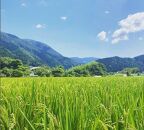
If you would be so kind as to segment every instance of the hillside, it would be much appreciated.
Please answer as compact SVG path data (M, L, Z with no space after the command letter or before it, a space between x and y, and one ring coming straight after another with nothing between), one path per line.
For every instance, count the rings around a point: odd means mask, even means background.
M123 58L119 57L115 56L117 57L112 57L108 58L98 59L97 61L104 64L106 67L109 73L110 72L115 72L120 71L125 68L130 67L137 67L142 71L144 71L144 55L142 55L132 58Z
M46 44L37 41L25 39L22 39L14 35L2 32L1 34L0 43L0 57L7 57L16 58L22 60L23 63L26 64L34 66L43 65L48 65L51 67L58 66L56 65L61 65L65 67L65 68L69 68L75 65L84 64L95 60L99 62L104 64L109 72L115 72L120 71L125 68L128 67L136 67L140 68L141 71L144 71L144 55L142 55L132 58L123 58L115 56L115 57L104 58L102 59L98 59L94 57L90 57L82 58L75 57L69 58L65 57L56 51Z
M59 53L46 44L44 44L44 43L32 40L22 39L18 37L11 34L6 33L2 32L1 34L0 45L0 57L7 57L16 58L22 60L23 63L26 64L34 66L45 64L51 66L51 67L59 65L63 65L66 68L68 68L74 65L74 62L69 58L63 56Z

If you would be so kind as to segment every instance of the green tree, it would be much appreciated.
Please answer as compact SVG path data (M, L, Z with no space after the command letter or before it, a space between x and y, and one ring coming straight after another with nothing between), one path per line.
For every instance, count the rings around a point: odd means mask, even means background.
M63 67L61 66L57 66L59 67L52 68L52 76L56 77L60 77L64 76L64 72L65 72Z
M46 66L44 66L34 69L34 74L39 76L42 77L50 77L51 76L51 72L50 68Z
M13 76L12 75L12 69L9 69L6 67L2 69L1 74L2 74L7 77Z
M135 68L126 68L121 71L123 73L128 75L126 76L131 76L133 74L138 74L140 72L139 68L133 67Z
M101 75L105 75L106 73L106 69L104 65L100 63L96 62L92 62L84 65L81 65L71 68L70 69L66 71L66 75L69 76L71 76L82 77L80 76L84 77L88 76Z
M105 75L106 74L106 70L105 66L101 63L96 62L92 62L88 64L87 65L86 67L89 72L91 76L98 75Z
M0 75L3 76L12 77L10 76L16 77L25 76L29 76L30 72L30 70L28 66L24 66L22 62L21 61L21 60L16 59L12 59L8 57L1 57L0 59L0 63L1 73Z
M4 67L10 68L10 64L12 61L12 59L8 57L0 57L0 67L1 69L6 68Z
M23 76L29 76L30 74L30 70L28 66L19 66L18 70L23 72Z
M24 65L21 63L23 62L17 59L14 60L12 60L11 64L10 62L10 67L14 69L17 69L18 67Z
M22 77L23 76L23 72L19 70L15 70L17 69L13 70L12 75L14 77Z

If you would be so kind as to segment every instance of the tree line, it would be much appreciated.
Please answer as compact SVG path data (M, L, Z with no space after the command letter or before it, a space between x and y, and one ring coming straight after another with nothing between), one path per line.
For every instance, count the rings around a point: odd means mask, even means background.
M16 59L12 59L8 57L1 57L0 60L0 76L3 77L1 76L8 77L17 77L28 76L30 73L29 67L24 65L23 64L21 60Z
M31 70L29 66L23 64L21 60L17 59L13 59L8 57L1 57L0 60L0 76L7 77L25 77L30 76L33 72L33 76L48 77L85 77L90 76L101 75L102 76L107 74L106 69L104 65L100 63L96 62L93 62L83 65L76 66L69 69L64 69L64 67L62 66L51 67L47 66L42 66L36 67L36 68Z
M80 65L72 67L68 69L64 69L64 67L62 66L51 67L44 65L45 66L34 67L34 69L32 69L28 66L23 64L21 60L17 59L13 59L8 57L1 57L0 60L0 76L3 77L27 77L31 76L48 77L83 77L100 76L113 75L116 73L108 73L104 64L94 61L87 64ZM130 76L133 74L139 74L140 72L141 71L137 68L126 68L121 71L119 71L119 73L124 74L128 75L126 76Z

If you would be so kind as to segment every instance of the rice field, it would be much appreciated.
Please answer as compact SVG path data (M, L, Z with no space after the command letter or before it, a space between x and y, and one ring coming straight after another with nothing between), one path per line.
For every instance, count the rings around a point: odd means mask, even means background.
M126 77L128 78L120 77L105 77L103 78L1 78L0 91L0 130L144 130L144 77Z

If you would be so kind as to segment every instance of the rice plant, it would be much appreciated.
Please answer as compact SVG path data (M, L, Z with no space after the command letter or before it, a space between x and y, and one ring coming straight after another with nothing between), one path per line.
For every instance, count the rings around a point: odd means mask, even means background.
M143 130L144 128L144 78L142 77L129 78L117 77L93 78L88 78L1 78L0 95L0 130Z

